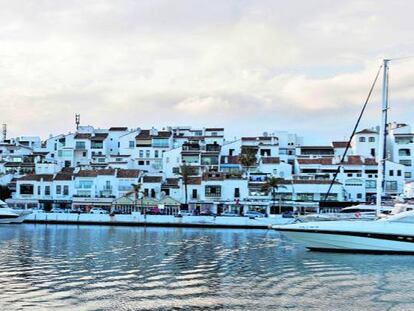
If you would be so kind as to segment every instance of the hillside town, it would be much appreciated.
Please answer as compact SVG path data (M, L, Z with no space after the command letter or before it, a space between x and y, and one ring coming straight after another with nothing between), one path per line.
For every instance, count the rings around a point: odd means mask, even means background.
M261 135L229 140L225 139L225 128L195 128L183 126L145 129L141 128L113 127L104 129L77 125L76 132L52 136L42 141L40 137L26 136L8 138L5 124L0 145L0 184L11 189L11 197L6 199L8 205L16 208L57 209L68 209L78 211L88 211L94 208L125 213L140 209L150 213L176 214L182 211L201 214L230 214L241 215L249 211L256 211L269 215L304 209L344 206L359 202L372 202L376 192L377 164L379 134L376 128L364 129L357 132L349 145L347 141L333 141L328 145L320 146L306 145L302 136L282 131L266 132ZM409 124L388 123L386 150L387 158L385 165L385 195L392 197L414 198L413 170L414 134ZM336 181L331 182L338 169ZM343 163L341 158L348 147Z

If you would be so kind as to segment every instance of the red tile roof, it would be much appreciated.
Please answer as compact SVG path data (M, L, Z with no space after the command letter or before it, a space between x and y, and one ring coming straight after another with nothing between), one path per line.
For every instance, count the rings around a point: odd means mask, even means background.
M279 164L280 162L280 158L278 157L263 157L261 158L262 164Z
M280 180L279 183L281 184L288 185L293 183L294 184L329 184L333 181L329 180ZM340 182L336 181L335 180L334 184L341 184Z
M53 175L51 174L30 174L23 176L17 180L30 181L42 181L40 180L47 181L52 181L53 179Z
M95 177L99 175L115 175L115 169L101 169L97 170L81 170L75 175L78 177Z
M128 127L111 127L110 126L109 131L127 131L128 129Z
M297 159L298 163L301 164L305 164L303 165L310 164L329 165L330 165L334 164L332 162L333 158L331 157L327 157L325 158L301 158Z
M200 185L202 181L202 178L200 177L192 177L188 178L188 184L191 185Z
M151 131L149 130L141 130L139 134L134 138L138 139L142 139L161 138L167 138L171 137L172 133L171 131L159 131L158 130L157 135L151 135Z
M91 140L96 140L94 141L98 140L101 141L99 140L104 140L108 137L108 133L97 133L91 137Z
M143 182L146 183L160 183L162 181L162 177L160 176L144 176L143 178Z
M90 139L92 135L89 133L78 133L73 137L76 139Z
M346 148L348 144L348 142L346 141L333 141L332 144L334 148Z
M378 132L370 129L364 129L358 132L355 133L357 134L378 134Z
M73 180L72 179L73 174L65 172L60 172L55 175L54 180L67 181Z
M140 171L136 169L119 169L117 172L117 178L138 178L140 173Z

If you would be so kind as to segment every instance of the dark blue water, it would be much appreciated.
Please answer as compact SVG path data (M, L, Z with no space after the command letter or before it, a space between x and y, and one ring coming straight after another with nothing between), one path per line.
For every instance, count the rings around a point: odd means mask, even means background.
M1 225L0 230L0 310L268 310L414 310L414 256L385 256L313 253L281 237L274 231L256 230L145 228L50 225Z

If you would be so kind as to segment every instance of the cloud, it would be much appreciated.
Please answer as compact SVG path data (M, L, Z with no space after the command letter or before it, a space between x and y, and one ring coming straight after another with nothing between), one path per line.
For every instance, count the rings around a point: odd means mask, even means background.
M413 54L411 12L414 6L406 1L356 1L336 2L320 0L316 1L188 1L70 1L60 2L45 0L34 4L22 0L3 3L0 13L0 121L8 123L11 134L47 134L74 130L73 115L80 111L82 122L102 127L114 125L143 126L159 126L184 124L197 126L224 125L231 136L280 129L294 131L317 140L340 138L348 133L365 98L382 57L408 55ZM413 102L414 92L412 87L414 62L407 60L392 64L390 97L393 105L392 116L404 122L414 110L408 103ZM363 125L375 125L378 119L379 90L377 88Z

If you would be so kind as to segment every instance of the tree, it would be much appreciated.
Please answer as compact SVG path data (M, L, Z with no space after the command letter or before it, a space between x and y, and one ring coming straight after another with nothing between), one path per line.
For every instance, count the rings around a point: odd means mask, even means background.
M185 204L187 207L188 201L188 185L190 177L192 173L191 166L187 165L185 162L180 166L179 171L177 174L182 177L180 177L184 185L185 195Z
M286 188L286 186L280 184L283 179L272 176L267 178L266 182L263 186L263 190L268 194L270 193L272 197L272 206L274 207L276 203L276 192L281 188ZM281 212L279 209L279 213Z
M248 175L249 175L250 168L256 164L257 162L256 153L257 153L255 149L249 148L243 148L241 153L239 156L239 163L245 168Z
M135 184L131 184L132 189L125 194L128 196L131 194L134 194L134 209L137 210L137 208L139 196L140 192L142 194L141 188L141 184L139 183ZM141 211L142 213L143 205L142 207L143 203L141 199Z

